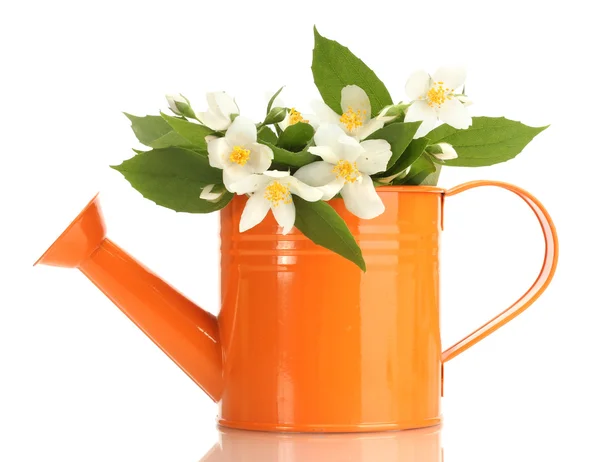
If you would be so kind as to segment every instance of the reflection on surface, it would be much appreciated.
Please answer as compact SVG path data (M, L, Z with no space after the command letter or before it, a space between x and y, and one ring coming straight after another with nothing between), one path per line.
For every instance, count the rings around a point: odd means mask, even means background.
M312 434L270 433L230 430L220 430L220 440L200 462L408 462L439 462L443 461L440 437L441 433L440 426L409 431L353 434Z

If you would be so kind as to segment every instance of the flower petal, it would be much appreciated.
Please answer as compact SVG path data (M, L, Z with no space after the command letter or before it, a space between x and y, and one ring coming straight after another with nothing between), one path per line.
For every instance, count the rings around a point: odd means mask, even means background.
M245 166L242 166L235 164L231 165L228 165L224 168L223 173L223 181L225 186L228 191L233 192L237 192L237 183L249 176L253 173L250 169Z
M239 114L239 109L233 98L226 93L222 91L218 92L207 93L206 97L209 105L212 111L217 113L226 118L230 119L231 114Z
M333 171L333 165L325 161L318 161L306 165L300 168L295 172L294 177L306 184L310 186L322 186L332 181L336 178L336 175Z
M385 171L387 169L387 165L392 155L391 146L386 140L376 139L364 141L360 144L366 152L361 155L357 160L357 167L360 172L368 175L372 175L376 173Z
M294 194L309 202L314 202L320 200L323 196L323 192L316 188L308 185L294 177L290 177L289 183L290 191Z
M207 146L209 161L210 166L221 169L225 168L226 162L226 158L232 149L228 142L225 138L217 138L208 142Z
M272 205L264 196L264 192L261 190L252 195L248 200L242 214L239 225L239 231L243 232L255 226L263 221Z
M263 174L271 178L285 178L291 176L289 170L285 171L273 170L269 171L265 171Z
M443 82L443 85L451 90L457 89L465 83L466 77L466 70L464 67L454 66L456 67L445 66L440 68L434 73L433 78L434 82Z
M421 138L425 136L436 127L437 123L437 115L436 117L432 117L427 119L423 121L422 122L414 137L416 139Z
M257 132L255 124L249 119L245 117L239 116L233 122L227 131L225 136L229 142L231 146L246 146L256 142L257 140Z
M345 183L344 179L338 179L336 175L333 171L333 167L330 163L322 161L317 161L302 167L293 176L307 185L317 187L323 194L322 200L329 200L337 194Z
M364 111L364 120L370 120L371 116L371 104L368 96L362 88L356 85L349 85L342 88L341 95L341 109L344 113L351 109L354 111Z
M416 139L421 138L425 136L436 127L437 123L437 117L432 117L422 121L422 122L414 137Z
M457 99L453 98L445 102L438 111L438 116L442 121L455 128L460 129L467 129L472 123L472 119L464 105Z
M406 113L405 120L403 121L408 122L421 121L426 120L430 118L437 118L436 112L434 108L428 105L428 103L424 101L414 101L409 107Z
M410 100L415 101L425 97L432 84L432 80L429 74L423 70L416 70L408 79L405 88L406 93Z
M271 148L265 145L258 143L253 143L247 147L251 152L250 156L246 165L251 168L254 173L263 173L271 166L272 160L274 156L273 152Z
M380 117L372 119L364 125L353 132L353 136L358 140L362 140L366 138L373 133L383 127L386 121L392 119L392 117Z
M331 147L327 146L313 146L308 148L308 152L314 155L321 157L325 161L331 164L336 164L340 160L338 155L334 151Z
M346 207L353 214L360 218L367 219L371 219L383 213L386 208L376 191L371 178L365 174L360 182L348 183L342 188L341 193L343 199Z
M308 120L308 122L316 131L320 125L320 121L316 114L308 113L302 113L304 119Z
M342 178L336 178L332 181L324 186L317 187L323 194L322 201L329 201L338 194L345 184L345 180Z
M231 120L228 118L226 118L219 114L212 111L208 111L206 112L196 112L197 118L206 126L216 131L222 131L227 129L231 124Z
M311 109L315 114L319 120L321 124L340 124L340 115L333 110L322 101L318 100L311 101Z
M348 135L344 135L339 138L338 143L338 147L336 151L337 156L342 160L347 160L353 162L357 160L360 155L364 154L364 149L361 145L356 139Z
M287 203L282 201L279 205L271 207L271 209L276 220L280 227L282 227L282 234L285 235L289 233L293 227L295 222L296 212L295 206L293 202Z
M433 154L437 159L444 160L449 160L454 159L458 157L458 155L455 149L450 144L446 143L439 143L438 145L442 152Z
M320 126L315 133L314 138L315 144L318 146L327 146L335 150L338 146L338 142L341 137L345 136L345 132L340 126L333 124L326 123Z
M416 133L414 138L421 138L434 128L437 121L437 113L435 109L431 107L424 101L414 101L409 108L405 117L405 122L423 121Z
M238 194L244 194L253 193L261 189L264 189L271 180L268 176L257 174L250 174L229 185L232 189L231 193L232 192L236 192Z

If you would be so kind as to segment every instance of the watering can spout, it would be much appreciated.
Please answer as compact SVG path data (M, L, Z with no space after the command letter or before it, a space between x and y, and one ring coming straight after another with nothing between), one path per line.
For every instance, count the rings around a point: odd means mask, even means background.
M218 323L216 317L200 308L138 262L105 236L105 227L97 197L95 197L63 233L35 264L78 268L109 298L198 385L215 401L219 401L222 391L222 362Z

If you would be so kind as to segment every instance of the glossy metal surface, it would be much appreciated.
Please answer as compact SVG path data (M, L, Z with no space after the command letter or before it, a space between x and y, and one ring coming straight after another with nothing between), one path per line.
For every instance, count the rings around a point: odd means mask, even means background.
M219 399L221 388L221 353L218 341L219 335L216 318L195 305L105 237L105 228L98 200L96 196L66 230L36 263L65 267L77 267L139 327L209 395L215 400Z
M525 201L534 213L541 227L545 244L545 254L540 273L530 288L511 306L484 325L445 351L442 356L443 362L447 362L492 333L527 309L544 291L550 283L554 275L558 261L558 239L555 227L548 213L540 201L519 187L506 183L491 181L473 181L458 186L447 191L445 195L448 197L480 186L496 186L512 192Z
M473 182L447 191L433 187L389 187L378 190L387 208L384 214L372 220L361 220L348 213L340 200L331 202L359 241L369 270L365 273L346 260L314 244L296 230L281 236L272 215L255 228L242 234L237 229L246 198L237 196L221 214L222 261L222 307L218 320L201 310L104 237L104 228L96 198L40 260L41 263L79 268L220 405L220 424L228 427L259 430L307 432L360 432L424 427L439 424L443 364L519 314L533 302L548 285L557 263L556 233L549 217L539 202L518 187L494 182ZM546 255L541 274L530 290L508 310L442 354L439 327L439 242L445 198L476 186L494 185L509 189L525 200L536 214L544 232Z
M348 213L339 199L331 203L345 220L361 246L368 270L365 274L353 264L328 250L317 246L296 230L285 236L277 233L277 224L272 216L245 233L238 233L239 221L246 199L238 196L221 214L223 301L220 323L223 334L224 350L224 387L220 423L225 426L261 430L302 431L375 431L430 426L440 422L441 352L439 323L438 250L442 211L442 189L423 190L413 188L400 191L380 191L387 212L372 220L362 220Z
M407 431L354 434L330 434L326 435L304 434L284 434L230 430L221 430L219 442L202 458L200 462L442 462L441 433L439 426L429 428Z

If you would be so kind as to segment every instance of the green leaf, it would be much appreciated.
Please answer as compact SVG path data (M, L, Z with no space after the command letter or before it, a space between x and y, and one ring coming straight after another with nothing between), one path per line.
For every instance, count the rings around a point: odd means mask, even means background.
M271 98L268 103L266 113L267 115L270 112L275 100L280 93L281 93L284 88L284 86L282 86Z
M488 166L510 160L520 153L525 146L538 134L548 127L530 127L519 122L510 120L503 117L498 118L484 117L474 117L472 126L461 131L445 124L435 129L427 135L433 145L442 142L451 144L458 153L458 158L445 161L444 165L469 167Z
M422 153L418 159L411 165L411 169L406 177L394 181L393 184L412 185L420 185L426 180L428 176L436 172L436 165L430 160L430 156L426 153Z
M308 152L306 149L299 152L292 152L269 143L263 142L262 144L269 146L273 150L274 156L273 162L280 165L290 167L294 167L298 168L313 162L319 159L318 157Z
M305 148L309 141L313 138L315 131L313 127L310 124L302 122L297 123L289 126L284 130L279 138L278 146L289 151L298 152Z
M377 139L383 139L389 142L391 146L392 154L387 167L389 169L394 166L412 141L415 134L421 124L420 120L419 122L399 123L393 123L382 128L371 134L366 140Z
M204 138L208 135L214 134L214 131L206 126L191 122L181 118L170 116L161 112L161 116L174 131L182 137L187 140L191 146L205 148L207 144Z
M378 114L383 107L393 104L391 96L383 83L367 65L353 54L349 49L334 41L321 36L315 26L314 31L315 43L312 66L314 81L325 103L335 111L341 114L341 89L348 85L357 85L363 89L369 97L373 115Z
M190 142L175 132L169 124L161 116L151 116L139 117L126 113L123 114L128 117L132 124L132 129L138 140L144 145L155 148L163 148L171 146L189 146Z
M323 201L311 202L306 201L297 196L293 196L296 212L295 226L307 237L316 244L324 247L338 254L354 263L362 270L366 272L366 265L360 248L344 221L330 205Z
M257 137L260 142L263 142L273 144L277 144L278 139L276 134L274 133L270 127L264 126L259 129L257 133Z
M385 178L394 176L399 174L414 163L421 155L429 143L428 138L419 138L411 141L398 160L394 165L385 172L375 175L379 178Z
M442 169L442 165L435 163L435 168L436 168L435 172L431 173L422 180L420 184L424 186L437 186L440 174Z
M146 198L161 206L169 208L178 212L201 213L207 213L223 208L234 196L230 193L226 193L219 201L213 202L206 201L198 198L203 187L209 184L222 184L222 171L209 166L208 158L190 150L176 147L157 149L141 153L117 166L111 167L122 173L132 186Z

